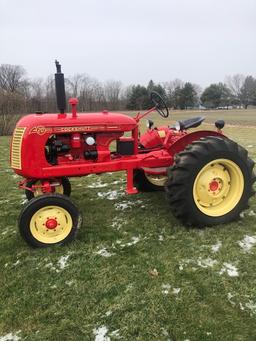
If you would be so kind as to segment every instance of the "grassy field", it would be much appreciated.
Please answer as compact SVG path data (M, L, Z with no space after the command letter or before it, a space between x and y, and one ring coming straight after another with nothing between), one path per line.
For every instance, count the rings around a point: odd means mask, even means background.
M243 213L240 220L228 225L202 229L186 229L171 214L163 193L149 193L125 196L125 176L121 173L116 173L72 179L72 197L83 213L84 221L76 241L66 246L35 250L28 247L17 232L17 218L25 199L24 194L17 189L18 178L9 167L9 137L0 137L0 144L0 313L0 340L94 340L98 341L123 340L256 340L256 245L256 198L251 199L251 208ZM227 123L224 133L247 148L251 157L256 161L256 111L205 112L201 114L207 116L205 128L212 128L210 124L217 118L224 118ZM198 114L175 112L171 119L179 119ZM162 125L167 122L153 115L155 122Z

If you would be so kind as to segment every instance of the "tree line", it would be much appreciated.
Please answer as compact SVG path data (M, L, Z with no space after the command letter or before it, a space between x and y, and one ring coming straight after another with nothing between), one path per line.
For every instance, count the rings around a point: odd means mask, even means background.
M101 111L102 109L115 110L142 110L147 109L152 105L149 98L149 92L156 91L162 95L170 108L177 109L203 108L207 109L222 108L228 108L232 106L247 108L250 105L256 105L256 80L252 75L245 76L239 74L227 77L224 83L211 84L204 89L197 85L189 82L184 82L178 79L158 84L150 80L147 86L141 85L137 85L123 86L120 81L112 80L101 82L85 74L81 73L65 78L66 92L67 98L76 96L79 100L78 110L82 112ZM55 93L54 75L50 75L45 79L29 79L26 75L25 69L19 65L2 64L0 67L0 135L9 134L12 130L17 119L22 114L38 111L45 112L57 112Z

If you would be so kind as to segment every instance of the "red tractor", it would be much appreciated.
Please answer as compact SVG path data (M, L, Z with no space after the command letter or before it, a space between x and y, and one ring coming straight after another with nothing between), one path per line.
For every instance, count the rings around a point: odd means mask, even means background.
M76 106L78 101L75 97L68 100L72 108L72 114L65 113L66 104L64 78L60 64L56 61L57 72L55 78L57 102L60 113L54 114L35 113L22 117L17 124L13 135L11 149L11 166L16 173L24 178L18 186L25 190L28 202L21 211L18 224L21 235L31 246L40 247L63 243L73 239L82 220L77 208L69 198L71 187L68 177L77 177L108 172L125 171L127 176L126 194L133 194L142 191L152 191L165 189L172 213L185 224L197 226L207 226L226 223L238 218L241 211L248 207L248 200L253 194L252 188L255 178L253 171L254 163L244 148L223 135L221 130L224 126L224 121L216 121L216 131L201 130L188 133L187 129L199 126L203 120L202 116L178 122L173 126L153 127L153 122L149 120L147 132L139 136L139 121L154 110L166 119L169 115L168 108L159 94L152 92L151 97L154 106L144 114L139 113L133 118L123 114L104 111L97 113L77 113ZM110 144L116 140L116 151L111 151Z

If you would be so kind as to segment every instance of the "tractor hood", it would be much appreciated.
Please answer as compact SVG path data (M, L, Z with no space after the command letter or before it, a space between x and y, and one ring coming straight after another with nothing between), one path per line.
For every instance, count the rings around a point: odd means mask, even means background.
M113 113L106 111L98 113L78 113L76 117L74 117L70 114L32 114L22 117L17 124L17 127L25 127L30 133L45 134L46 132L50 133L64 133L84 131L104 132L111 131L121 131L123 132L132 130L136 127L137 123L135 119L126 115L119 113Z

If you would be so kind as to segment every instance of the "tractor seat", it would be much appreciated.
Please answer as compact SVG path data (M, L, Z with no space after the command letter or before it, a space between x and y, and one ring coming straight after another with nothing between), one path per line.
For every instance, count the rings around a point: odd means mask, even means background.
M178 130L186 130L190 128L194 128L200 126L201 124L205 119L205 117L195 117L190 119L179 121L177 121L176 125L175 123L175 128ZM177 129L177 124L179 124L179 128L181 129Z

